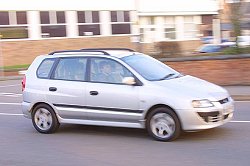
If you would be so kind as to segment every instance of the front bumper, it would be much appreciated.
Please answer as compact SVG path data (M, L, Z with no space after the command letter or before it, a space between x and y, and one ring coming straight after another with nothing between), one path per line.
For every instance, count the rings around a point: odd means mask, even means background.
M214 102L212 103L216 106L212 107L206 108L196 108L188 110L179 110L178 113L179 116L182 124L182 129L185 131L194 131L199 130L208 129L220 126L230 121L233 117L234 108L234 104L233 100L228 102L224 104L220 104L219 102Z

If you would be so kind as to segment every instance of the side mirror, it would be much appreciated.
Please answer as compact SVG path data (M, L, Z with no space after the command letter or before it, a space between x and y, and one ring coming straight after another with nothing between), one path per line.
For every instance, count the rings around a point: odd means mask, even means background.
M124 77L122 81L122 83L126 84L127 85L132 85L136 84L136 82L134 78L135 77Z

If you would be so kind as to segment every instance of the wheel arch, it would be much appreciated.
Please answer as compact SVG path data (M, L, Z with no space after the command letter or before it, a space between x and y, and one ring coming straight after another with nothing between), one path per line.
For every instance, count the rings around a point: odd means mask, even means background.
M34 110L35 108L36 107L41 104L44 104L48 106L56 113L55 109L49 104L45 102L38 102L34 104L31 109L31 115Z
M147 112L144 117L145 122L146 121L150 112L155 109L157 108L164 107L170 109L172 112L173 110L173 112L177 117L180 123L181 127L182 130L182 122L179 116L175 110L176 109L174 109L168 105L164 104L157 104L149 108Z

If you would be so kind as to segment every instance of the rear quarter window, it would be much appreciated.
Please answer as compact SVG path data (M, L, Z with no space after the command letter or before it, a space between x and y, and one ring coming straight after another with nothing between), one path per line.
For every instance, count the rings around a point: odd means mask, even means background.
M48 78L53 65L55 61L55 59L45 59L45 61L44 59L38 68L37 71L37 77L40 78Z

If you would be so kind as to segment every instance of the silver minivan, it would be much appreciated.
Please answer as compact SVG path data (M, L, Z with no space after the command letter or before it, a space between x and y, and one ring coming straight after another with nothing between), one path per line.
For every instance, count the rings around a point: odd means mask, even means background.
M33 62L28 69L22 83L23 96L22 109L24 116L31 119L36 130L41 133L52 133L56 131L61 123L122 127L137 128L146 128L149 134L155 139L161 141L171 141L175 139L180 135L181 131L194 131L212 128L222 125L231 120L233 116L234 106L234 102L226 90L221 87L203 80L187 75L182 74L169 67L163 63L149 56L129 49L117 48L102 48L100 49L89 49L58 51L53 52L47 55L38 56Z

